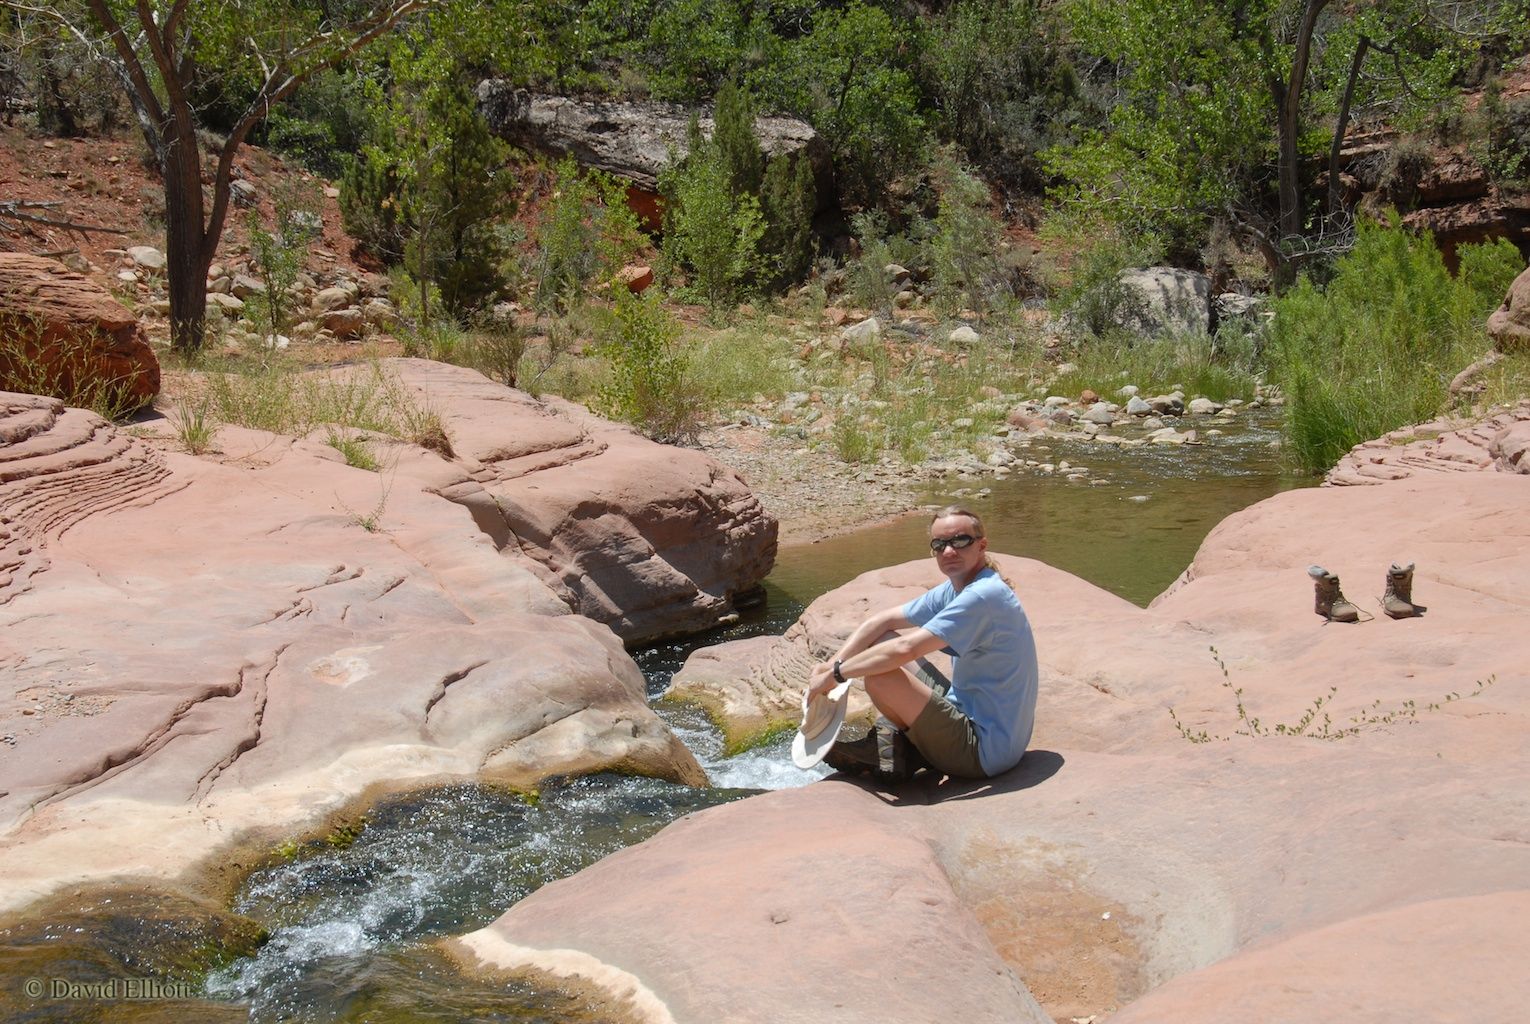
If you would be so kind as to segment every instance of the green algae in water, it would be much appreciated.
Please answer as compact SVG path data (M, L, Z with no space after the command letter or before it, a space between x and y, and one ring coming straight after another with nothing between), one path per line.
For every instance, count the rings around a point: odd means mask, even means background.
M159 1022L245 1020L245 1010L202 997L206 973L240 956L252 954L266 938L265 929L255 921L181 895L145 889L94 889L46 900L0 928L0 1019L17 1022Z
M269 928L271 940L255 953L210 976L208 994L248 1007L254 1021L587 1020L581 1002L519 982L500 983L463 978L423 945L434 938L465 933L488 924L529 893L647 837L681 815L746 795L741 791L690 788L643 778L599 776L545 784L534 806L512 791L479 786L453 786L386 799L368 814L365 827L343 849L310 843L293 859L252 874L236 898L233 909Z

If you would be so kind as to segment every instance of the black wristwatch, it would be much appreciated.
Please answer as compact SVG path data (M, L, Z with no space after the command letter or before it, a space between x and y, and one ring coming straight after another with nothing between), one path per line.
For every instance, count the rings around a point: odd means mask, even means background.
M840 683L845 683L846 680L841 671L841 660L834 660L832 668L832 674L834 679Z

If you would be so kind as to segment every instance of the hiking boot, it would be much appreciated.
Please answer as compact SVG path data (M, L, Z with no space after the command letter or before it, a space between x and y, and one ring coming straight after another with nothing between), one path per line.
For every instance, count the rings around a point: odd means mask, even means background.
M1394 562L1388 571L1385 594L1382 600L1383 609L1388 616L1396 619L1418 616L1424 609L1412 602L1413 562L1403 567Z
M856 740L837 740L824 755L823 762L836 770L853 775L868 775L883 782L901 782L910 780L920 768L928 767L928 763L901 730L897 730L885 719L880 719L866 735Z
M1317 565L1311 565L1307 570L1315 584L1315 613L1330 621L1353 623L1358 621L1359 609L1345 598L1340 588L1340 581L1337 576Z

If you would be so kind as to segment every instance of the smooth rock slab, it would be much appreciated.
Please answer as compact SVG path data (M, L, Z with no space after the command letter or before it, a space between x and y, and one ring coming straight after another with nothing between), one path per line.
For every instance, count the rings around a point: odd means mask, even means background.
M389 477L348 467L328 445L224 425L219 431L217 460L154 449L90 414L31 396L0 397L0 733L13 737L0 761L0 907L14 907L64 885L142 875L174 882L210 853L250 834L278 842L377 792L450 779L485 778L530 788L547 775L617 769L699 784L705 780L694 759L647 706L641 674L609 627L573 613L540 562L518 546L501 545L474 519L475 507L426 487L427 468L463 476L437 453L401 445ZM675 494L673 513L705 524L707 508L695 492ZM703 550L708 534L697 530L688 541Z
M755 590L774 564L778 527L738 475L699 451L656 444L624 427L596 417L581 407L555 398L540 400L491 382L475 371L425 360L386 360L384 366L427 405L438 410L454 454L450 463L426 455L401 462L399 467L430 490L471 509L475 522L501 549L534 562L539 577L575 612L608 624L629 644L707 628L734 612L736 598Z
M673 1020L837 1019L872 1012L891 1020L927 1020L928 972L905 967L883 936L929 933L924 911L902 904L900 879L944 908L952 895L1054 1020L1121 1012L1120 1020L1311 1020L1341 1009L1361 1020L1476 1019L1508 1020L1530 994L1530 978L1504 959L1524 943L1515 919L1530 884L1530 701L1523 579L1530 568L1529 486L1520 475L1481 470L1419 477L1378 487L1291 490L1231 517L1215 528L1180 581L1143 610L1036 562L999 556L1035 626L1043 678L1035 745L1017 770L987 783L918 783L877 794L884 807L868 817L862 786L833 780L700 814L606 865L545 889L466 942L495 962L536 963L555 949L628 972ZM871 573L817 600L785 639L811 657L865 616L939 580L928 558ZM841 973L879 973L884 989L839 1003L820 989L821 957L751 929L761 909L829 905L869 877L880 890L814 930ZM1389 563L1402 555L1418 563L1414 595L1431 609L1423 618L1330 625L1314 614L1306 565L1317 560L1342 576L1352 597L1371 607ZM756 681L763 706L794 664L786 651L729 644L709 650L715 676ZM715 917L744 937L740 945L693 949L688 930ZM900 852L913 839L934 852L944 886ZM746 998L752 990L789 993L764 1008ZM1337 735L1329 740L1276 733L1277 725ZM822 824L807 838L792 830L795 820ZM601 933L607 920L621 921L620 942ZM673 958L656 953L679 935L684 944ZM1261 736L1237 713L1234 686Z

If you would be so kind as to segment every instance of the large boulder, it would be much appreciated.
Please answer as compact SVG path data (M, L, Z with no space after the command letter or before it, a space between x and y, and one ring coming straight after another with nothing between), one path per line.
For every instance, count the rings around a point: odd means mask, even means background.
M527 92L507 80L481 81L477 91L478 106L494 132L514 143L547 152L572 155L580 164L616 174L650 193L657 193L659 175L673 161L687 155L687 128L693 113L698 115L703 137L710 137L715 127L711 112L662 103L588 100ZM763 116L756 118L755 133L763 153L770 157L799 154L813 162L815 173L827 173L827 149L811 125L791 117Z
M470 508L478 525L502 548L530 559L545 582L572 610L610 626L627 642L635 643L708 628L733 615L740 599L753 600L774 563L778 528L738 475L699 451L656 444L625 427L598 418L581 407L555 398L537 399L489 381L475 371L426 360L389 360L383 365L440 415L454 459L416 458L399 463L400 472L416 474L427 487Z
M51 259L27 254L0 252L0 389L60 396L91 396L92 403L126 413L150 404L160 390L160 368L135 315L95 282Z
M464 960L499 968L530 967L588 979L631 1001L646 1020L1038 1020L1017 978L1051 1020L1320 1020L1342 1005L1346 1018L1370 1022L1453 1017L1463 1007L1492 1020L1513 1020L1530 993L1530 979L1512 958L1530 935L1519 919L1530 902L1530 844L1523 799L1530 786L1530 688L1525 687L1524 576L1530 569L1526 480L1491 470L1419 476L1379 487L1290 490L1233 516L1213 530L1179 584L1142 609L1038 562L1000 555L1036 627L1043 679L1034 747L1014 772L983 782L928 779L890 790L842 777L688 816L651 841L541 890L456 945ZM866 614L940 580L929 558L870 573L812 605L790 642L809 658ZM1413 594L1430 609L1422 618L1331 625L1313 614L1308 564L1320 561L1360 594L1380 592L1386 566L1401 555L1418 563ZM793 661L777 647L725 645L714 661L762 683L762 704ZM926 953L958 972L931 989Z
M1118 283L1135 300L1125 304L1128 311L1121 326L1152 336L1171 334L1208 334L1211 328L1211 296L1210 279L1204 274L1171 267L1149 267L1123 269L1118 275Z
M644 679L611 626L574 611L588 607L635 636L710 625L770 568L775 526L735 476L697 452L676 453L565 404L549 407L460 368L402 360L382 367L397 395L424 394L449 434L433 449L398 441L382 453L383 474L352 468L325 442L222 425L212 457L184 455L163 419L130 437L95 415L35 396L0 394L0 855L0 908L13 908L61 887L133 876L179 883L212 852L248 842L265 849L392 790L474 777L532 790L547 776L614 769L699 784L706 778L693 757L647 705Z
M1487 331L1497 350L1504 352L1530 350L1530 268L1526 268L1512 283L1501 306L1488 318Z

